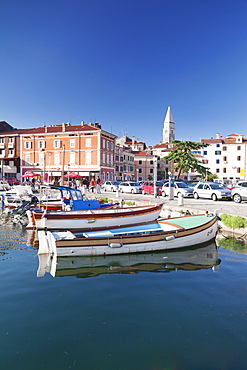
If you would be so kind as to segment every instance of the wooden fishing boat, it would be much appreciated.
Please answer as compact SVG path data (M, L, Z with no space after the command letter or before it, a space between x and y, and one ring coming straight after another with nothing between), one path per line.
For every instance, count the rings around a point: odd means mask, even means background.
M31 211L27 213L29 220L28 229L33 228L51 230L68 230L72 231L79 230L81 231L110 228L121 226L124 226L149 222L156 220L159 217L163 204L153 205L135 207L102 209L93 209L86 211L52 212L47 211L42 213L41 212Z
M132 254L86 257L58 257L55 264L52 255L46 254L38 255L39 263L37 274L38 277L43 277L47 272L54 277L75 276L79 278L86 278L95 277L104 274L136 274L140 272L144 272L165 273L179 270L188 271L193 271L203 269L211 269L215 270L220 263L218 256L218 249L214 241L202 246L180 250Z
M92 256L135 253L148 252L191 247L214 240L218 229L218 215L192 215L188 216L157 220L156 222L125 228L118 228L99 231L88 231L77 235L69 231L54 232L42 230L38 231L39 249L38 254L42 254L51 253L56 259L56 256Z

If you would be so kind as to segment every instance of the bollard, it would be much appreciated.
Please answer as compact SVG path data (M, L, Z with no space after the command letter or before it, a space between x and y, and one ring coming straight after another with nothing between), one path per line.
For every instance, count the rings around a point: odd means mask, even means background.
M184 201L183 196L181 193L178 193L178 204L179 206L183 206L184 205Z

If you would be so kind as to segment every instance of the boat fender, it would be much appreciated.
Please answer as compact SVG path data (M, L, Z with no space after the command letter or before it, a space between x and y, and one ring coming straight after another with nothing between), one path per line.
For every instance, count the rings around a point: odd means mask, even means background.
M164 239L165 241L169 241L175 239L175 236L173 235L171 236L165 237Z
M107 245L111 248L119 248L123 246L123 244L121 243L111 243Z

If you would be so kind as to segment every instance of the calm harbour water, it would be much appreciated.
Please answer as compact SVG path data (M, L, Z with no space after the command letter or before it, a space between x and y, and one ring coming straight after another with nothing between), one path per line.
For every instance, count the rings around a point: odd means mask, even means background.
M28 235L20 226L2 225L0 231L0 314L1 369L16 369L62 369L146 369L150 370L169 369L246 369L247 325L247 255L222 248L217 249L212 245L199 250L134 256L124 256L113 259L85 258L63 259L58 262L56 278L47 273L42 277L37 277L39 262L36 250L26 244Z

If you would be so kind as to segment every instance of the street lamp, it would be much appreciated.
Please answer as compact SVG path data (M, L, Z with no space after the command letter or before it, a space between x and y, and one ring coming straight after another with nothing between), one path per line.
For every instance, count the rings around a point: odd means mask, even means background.
M154 168L154 197L157 198L157 189L156 185L157 179L157 157L154 156L153 160Z
M68 186L69 186L70 172L69 173L70 169L70 164L67 165L68 171Z

